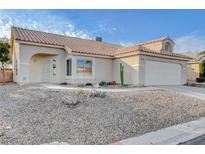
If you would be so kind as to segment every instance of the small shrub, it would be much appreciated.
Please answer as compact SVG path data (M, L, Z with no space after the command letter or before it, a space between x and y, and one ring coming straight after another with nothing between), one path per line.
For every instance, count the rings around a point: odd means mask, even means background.
M96 91L95 90L91 91L88 95L90 97L95 97L102 98L106 97L106 93L104 92Z
M93 84L91 83L86 83L85 86L93 86Z
M85 87L85 85L83 84L78 84L77 87Z
M110 81L109 83L108 81L108 85L116 85L118 84L114 81Z
M83 92L83 90L82 89L78 89L73 92L78 96L82 94Z
M95 95L95 97L105 98L106 97L106 93L104 92L96 92Z
M108 85L108 83L104 81L102 81L99 83L99 87L100 86L104 87Z
M195 81L200 82L205 82L205 77L200 77L195 79L197 80Z
M66 82L62 82L64 83L60 83L60 85L68 85L68 83Z

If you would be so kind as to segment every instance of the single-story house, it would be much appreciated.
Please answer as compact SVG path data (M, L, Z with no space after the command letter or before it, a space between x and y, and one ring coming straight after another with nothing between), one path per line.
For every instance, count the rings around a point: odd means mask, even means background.
M186 55L192 58L189 62L188 60L187 67L187 80L191 81L195 81L197 77L198 78L201 77L205 77L205 51L201 51L203 52L187 52L182 54L185 55Z
M95 40L84 39L49 33L14 27L12 27L11 34L13 65L13 80L20 84L45 82L52 83L63 83L65 82L73 84L86 83L98 83L101 81L113 81L120 82L120 64L124 64L124 79L126 84L139 85L139 86L160 85L180 85L186 83L186 62L191 59L187 56L177 54L173 52L174 42L169 37L165 37L134 45L124 46L103 42L99 37Z

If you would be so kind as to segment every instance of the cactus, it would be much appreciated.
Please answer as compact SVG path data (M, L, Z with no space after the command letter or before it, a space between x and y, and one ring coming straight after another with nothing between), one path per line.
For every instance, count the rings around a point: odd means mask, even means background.
M121 85L124 86L124 66L121 62L120 64L120 77Z

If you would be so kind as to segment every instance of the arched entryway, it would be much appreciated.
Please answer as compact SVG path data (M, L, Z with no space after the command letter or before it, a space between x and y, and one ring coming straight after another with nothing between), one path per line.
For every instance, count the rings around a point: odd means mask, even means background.
M53 82L55 78L56 74L56 58L55 60L56 55L50 54L38 53L40 54L36 54L31 57L29 63L29 71L30 83L50 82Z

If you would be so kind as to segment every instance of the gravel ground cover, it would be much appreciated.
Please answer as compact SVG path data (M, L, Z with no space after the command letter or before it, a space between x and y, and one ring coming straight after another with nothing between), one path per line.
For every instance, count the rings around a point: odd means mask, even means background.
M30 85L20 87L14 84L11 84L6 86L0 86L0 130L4 130L0 138L2 144L42 144L54 142L66 142L70 144L109 144L116 141L139 135L173 125L197 119L201 117L205 116L205 101L182 95L173 92L160 90L150 91L143 91L120 93L110 93L104 98L93 98L87 97L87 92L82 92L79 94L78 92L69 90L53 90L45 88L39 85ZM78 93L80 102L74 107L70 108L66 105L62 103L63 96L76 97L76 93Z

